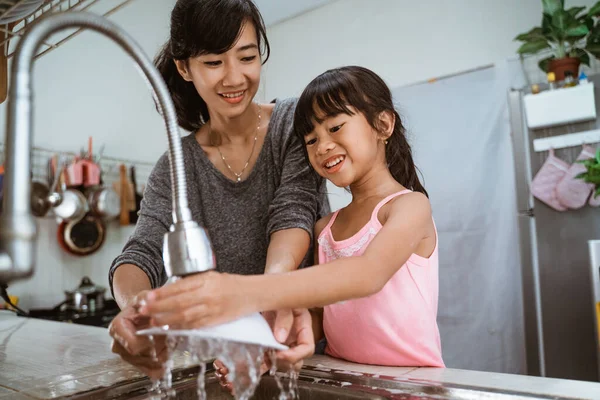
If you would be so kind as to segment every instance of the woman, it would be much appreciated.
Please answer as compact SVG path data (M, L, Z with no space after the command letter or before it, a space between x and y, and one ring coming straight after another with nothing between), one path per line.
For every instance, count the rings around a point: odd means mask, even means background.
M252 102L259 88L261 68L269 56L269 46L262 17L252 0L178 0L172 12L170 38L156 59L156 64L170 90L176 109L180 126L193 133L182 139L190 208L196 221L208 231L216 258L218 271L246 275L289 271L310 262L312 229L316 220L330 211L321 183L312 172L303 155L302 144L291 130L296 100L284 100L260 105ZM135 332L149 322L139 315L134 306L136 297L165 283L166 277L162 260L163 237L171 223L171 193L168 160L166 153L157 163L148 181L136 230L110 268L110 287L122 311L111 324L110 333L114 337L112 350L153 377L159 375L166 352L163 343L156 343L157 361L151 357L152 345L143 338L136 337ZM305 321L302 311L278 313L276 323L276 337L284 342L293 322ZM304 347L297 351L308 351L311 343L304 343Z

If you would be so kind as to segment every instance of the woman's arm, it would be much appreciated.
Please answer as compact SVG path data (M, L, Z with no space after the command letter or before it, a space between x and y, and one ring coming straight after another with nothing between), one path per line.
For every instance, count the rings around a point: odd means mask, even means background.
M266 274L273 273L278 273L289 272L297 269L302 262L309 248L310 240L310 236L305 230L298 228L292 228L275 232L271 235L267 253L265 272Z
M293 98L279 101L269 122L269 129L272 133L272 146L275 151L273 158L276 170L274 175L278 181L277 188L268 210L267 233L270 239L270 243L268 251L266 272L283 272L290 271L304 265L305 260L312 261L307 256L310 248L312 235L318 212L322 211L322 205L325 194L319 192L319 179L311 168L304 154L304 143L293 133L293 118L296 102Z

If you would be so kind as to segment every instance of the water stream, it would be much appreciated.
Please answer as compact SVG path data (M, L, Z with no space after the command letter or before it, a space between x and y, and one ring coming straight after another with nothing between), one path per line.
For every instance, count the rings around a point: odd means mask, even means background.
M179 352L186 352L191 365L200 365L200 372L197 378L197 392L199 400L207 399L205 387L206 364L218 358L229 369L228 380L233 384L233 394L236 400L250 400L261 378L261 366L263 371L267 370L276 380L280 393L277 400L291 400L299 398L297 384L298 376L295 371L290 371L282 378L281 373L276 373L275 351L258 345L229 341L222 339L187 336L177 336L167 334L166 344L167 343L169 358L164 364L165 372L162 379L153 381L150 400L162 400L176 398L177 394L172 388L172 372L175 355ZM149 336L150 341L154 340L153 336ZM269 360L270 370L266 365ZM151 356L156 359L156 353Z

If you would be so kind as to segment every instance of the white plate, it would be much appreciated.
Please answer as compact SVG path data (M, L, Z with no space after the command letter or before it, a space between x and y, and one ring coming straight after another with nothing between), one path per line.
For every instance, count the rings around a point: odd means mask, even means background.
M175 336L180 336L210 338L223 339L235 342L253 344L278 350L286 350L289 348L281 344L276 340L268 324L260 314L256 313L225 324L192 330L168 330L158 327L137 331L137 335L162 335L167 334Z

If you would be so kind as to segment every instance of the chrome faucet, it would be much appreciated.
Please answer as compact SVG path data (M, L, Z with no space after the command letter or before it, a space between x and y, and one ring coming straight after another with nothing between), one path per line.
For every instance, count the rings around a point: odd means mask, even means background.
M33 125L33 112L32 63L41 43L50 35L65 29L82 28L90 29L109 37L132 57L141 70L145 79L149 85L160 113L164 119L168 136L173 208L173 223L164 238L163 257L168 277L189 275L215 268L212 248L204 229L193 221L188 203L182 148L174 105L163 79L136 41L122 29L103 17L85 12L70 12L48 16L34 24L19 41L13 60L11 72L12 80L8 98L7 125L5 145L5 172L3 193L3 212L0 216L0 283L6 283L31 276L34 270L36 249L37 225L30 208L30 159Z

